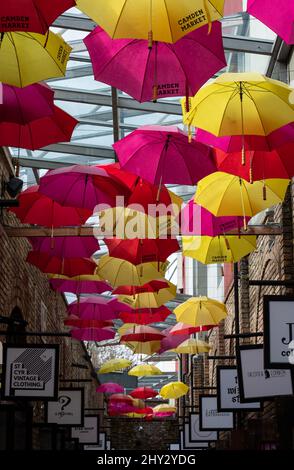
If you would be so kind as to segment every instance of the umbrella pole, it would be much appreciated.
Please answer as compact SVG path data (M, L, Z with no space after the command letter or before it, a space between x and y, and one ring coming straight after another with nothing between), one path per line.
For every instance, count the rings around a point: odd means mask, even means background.
M148 48L151 49L152 49L153 45L153 39L152 22L152 9L153 11L152 4L152 0L149 0L150 11L149 14L149 19L150 23L148 35Z
M240 92L239 92L241 108L241 119L242 137L242 152L241 150L242 158L242 165L244 166L246 163L245 141L244 118L243 99L244 92L243 89L243 85L241 81L240 83Z
M158 94L158 63L157 65L158 57L158 43L156 40L155 45L155 63L154 76L153 95L152 99L153 103L155 103L157 102Z
M205 12L208 22L208 34L212 33L211 32L212 26L212 22L210 12L208 7L207 0L203 0L205 1L203 3Z
M243 196L242 189L242 179L240 178L239 177L240 189L241 203L242 207L243 217L243 221L244 231L247 231L247 221L245 212L245 208Z

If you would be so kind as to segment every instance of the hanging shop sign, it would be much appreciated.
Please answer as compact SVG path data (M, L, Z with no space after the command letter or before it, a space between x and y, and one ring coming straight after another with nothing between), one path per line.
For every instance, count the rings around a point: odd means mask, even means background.
M241 402L250 402L262 399L268 399L279 396L286 396L293 395L293 382L292 378L293 372L289 369L269 369L264 366L264 356L263 345L250 345L245 346L240 346L237 356L238 362L238 377Z
M13 345L3 345L3 362L2 385L1 390L3 399L16 400L20 398L34 400L56 400L58 396L58 377L59 349L59 345L37 345L33 344L25 347Z
M84 426L84 388L63 388L58 390L58 397L57 401L51 401L47 403L45 412L46 416L46 422L48 423L57 424L61 426Z
M217 399L218 411L233 411L242 410L251 411L260 410L262 406L260 402L244 403L240 403L240 397L237 368L234 366L217 366Z
M266 368L282 368L282 369L294 367L294 296L264 296L264 363Z
M200 395L199 400L200 414L199 426L201 431L210 430L228 430L234 428L234 413L232 412L218 411L217 399L217 395Z
M85 445L83 446L83 450L96 451L103 450L107 450L106 447L106 433L102 433L104 432L100 433L99 434L99 442L95 445Z
M209 443L204 441L198 442L191 442L189 436L189 423L185 423L184 426L184 430L180 432L180 442L181 450L189 449L190 450L197 449L201 450L209 447Z
M218 432L216 431L201 431L200 428L200 418L199 414L195 413L190 413L189 416L189 438L190 442L197 443L195 442L210 441L217 441L218 439Z
M84 416L84 423L83 427L72 427L71 432L71 437L74 439L78 439L80 444L94 444L98 445L99 441L99 416L95 415Z

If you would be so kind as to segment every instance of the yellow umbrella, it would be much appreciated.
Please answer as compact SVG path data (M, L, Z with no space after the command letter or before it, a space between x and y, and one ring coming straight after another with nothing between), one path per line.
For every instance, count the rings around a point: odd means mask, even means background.
M111 37L116 38L122 38L149 39L149 47L153 40L173 43L191 31L220 18L223 16L224 0L183 0L179 1L171 0L113 0L105 2L104 0L76 0L77 6L85 13L106 30Z
M126 333L126 331L130 330L131 329L136 326L138 326L134 323L126 323L124 324L120 327L118 328L117 333L118 333L120 337Z
M294 106L290 99L290 94L294 91L289 86L279 81L268 78L258 73L225 73L215 79L212 83L201 88L189 102L189 112L186 111L186 100L182 98L183 118L185 124L203 129L217 136L234 135L267 135L282 126L294 121Z
M131 369L128 373L128 375L132 376L136 376L139 377L144 376L161 375L162 373L162 371L160 369L153 365L147 364L139 364Z
M124 369L130 367L133 363L129 360L125 359L121 359L117 358L119 359L113 359L109 360L102 365L98 371L98 374L102 374L109 373Z
M132 285L136 286L143 285L149 281L162 278L163 272L157 271L158 263L153 262L138 264L140 265L134 265L128 261L106 255L105 255L100 258L98 266L95 273L102 277L103 279L108 281L112 286L117 287L123 285ZM163 264L159 263L159 268L163 267Z
M156 413L169 413L176 412L177 408L173 406L166 404L162 404L158 405L153 408L153 412Z
M251 217L256 214L272 206L283 202L289 183L289 179L267 179L263 181L256 181L252 184L236 176L222 172L216 172L211 174L199 181L194 199L196 203L206 208L216 216L243 216L245 229L247 224L245 216Z
M178 322L182 322L189 325L195 326L216 325L227 316L227 310L225 304L216 300L209 298L205 296L199 297L191 297L186 301L175 308L174 313Z
M144 402L142 399L133 399L133 406L139 408L143 408L145 407L145 403Z
M0 41L0 61L1 65L0 72L0 82L19 87L23 87L46 79L64 76L68 59L72 48L64 41L62 37L50 31L44 35L35 33L19 32L10 32L4 33L3 37Z
M204 264L231 263L236 262L256 249L256 236L227 236L229 237L221 236L212 237L208 236L182 236L183 250L183 256L194 258Z
M172 399L172 398L176 399L187 394L189 390L188 386L182 382L170 382L162 387L160 391L159 390L159 395L166 399Z
M122 416L125 416L131 418L143 418L147 415L145 414L138 413L132 412L130 413L123 413Z
M129 305L133 308L139 308L137 309L146 308L156 308L162 305L171 300L176 296L176 289L177 289L175 285L169 281L164 280L169 283L169 286L161 289L157 292L146 292L133 295L119 295L118 298L120 301Z
M144 354L149 355L153 354L159 350L161 346L161 342L159 341L150 341L146 342L130 341L126 342L122 341L122 344L124 344L132 350L134 354Z
M203 341L197 340L193 338L191 338L178 345L173 351L179 354L192 354L207 353L210 351L211 347L209 344Z

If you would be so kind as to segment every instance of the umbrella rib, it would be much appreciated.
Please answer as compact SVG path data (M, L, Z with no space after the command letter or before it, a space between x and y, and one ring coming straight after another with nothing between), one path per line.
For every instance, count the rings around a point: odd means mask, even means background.
M221 130L224 120L226 112L231 101L237 96L238 92L239 91L235 90L234 91L229 98L226 104L225 108L223 112L222 118L219 127L219 132L221 132Z
M122 16L123 12L128 0L125 0L120 12L119 16L117 20L115 28L112 34L113 39L116 33L116 31L118 27L118 25Z
M147 71L148 67L152 52L155 49L151 48L153 49L148 49L147 61L146 61L144 74L143 79L141 91L140 96L140 101L141 103L142 99L144 89L144 85L147 75ZM156 58L155 56L155 60L156 62Z
M166 13L168 20L169 26L171 37L172 42L174 42L173 33L171 26L171 24L168 10L166 2L166 0L164 0L164 4L166 12Z
M19 57L18 56L18 52L15 44L11 33L7 35L14 48L15 52L15 54L17 62L19 79L21 87L23 87L22 77L21 73Z
M253 99L249 91L248 92L250 97L253 103L259 117L260 121L261 124L264 132L264 135L267 136L267 132L266 132L262 118L258 108L255 101Z

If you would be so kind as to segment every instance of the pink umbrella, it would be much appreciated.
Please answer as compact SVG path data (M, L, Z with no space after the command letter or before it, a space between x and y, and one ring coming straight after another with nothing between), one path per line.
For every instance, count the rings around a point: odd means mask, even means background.
M0 96L2 95L3 100L0 107L0 122L12 122L24 125L29 122L48 116L52 115L54 110L54 91L48 86L41 83L30 85L24 88L20 88L0 83Z
M90 258L94 253L100 249L99 244L97 239L93 237L77 237L74 236L70 237L34 237L28 238L34 250L43 253L47 253L51 256L55 256L63 258L80 257L86 258Z
M96 166L76 165L70 166L48 171L46 175L41 178L40 183L39 191L44 194L63 205L76 207L93 209L97 204L107 204L113 207L115 203L116 196L121 195L129 195L130 192L127 187L115 180L103 169Z
M193 326L180 322L174 325L169 332L169 335L177 335L175 336L182 335L188 335L203 331L208 331L216 326L216 325L195 326Z
M100 297L96 297L88 297L82 298L78 301L71 303L68 307L68 311L69 315L75 315L81 318L91 320L108 320L118 318L119 311L125 310L130 308L122 304L115 299L111 298Z
M71 330L71 335L72 337L81 341L97 341L97 342L110 339L113 339L115 335L115 331L113 329L109 328L81 328L77 329Z
M217 217L204 208L195 203L192 198L182 210L180 214L180 219L181 235L190 235L209 236L214 237L235 229L241 229L244 223L242 217L232 216ZM248 216L247 221L250 220Z
M126 137L113 145L120 162L122 169L135 173L153 184L159 185L169 183L178 184L193 185L203 178L216 170L211 149L205 145L194 141L189 143L186 134L176 127L172 126L143 126Z
M124 393L124 387L116 383L111 382L108 382L104 383L97 388L96 387L96 392L101 393L113 394L120 393Z
M140 102L148 101L152 99L187 95L192 96L217 72L226 66L226 61L223 48L220 22L213 22L211 34L207 34L207 28L200 28L188 34L174 44L159 42L155 42L152 50L148 49L146 40L130 39L111 39L100 27L96 27L84 40L92 60L95 79L100 82L104 82L125 92Z
M289 44L294 44L294 2L290 0L248 0L247 7L247 11L258 19L279 35L283 40Z
M158 350L158 354L162 354L167 351L171 349L174 349L180 344L190 337L191 336L187 334L183 335L170 335L169 333L172 328L173 327L170 327L162 331L165 335L161 342L161 347L159 351Z
M246 135L244 136L245 148L246 151L256 150L257 151L272 151L287 143L294 142L294 121L274 131L266 136ZM202 129L198 129L196 133L195 140L210 146L215 147L228 153L235 152L241 152L243 145L243 136L220 136L218 137Z
M83 276L77 276L73 278L63 279L58 278L54 279L50 279L50 283L52 288L60 292L64 292L73 293L77 295L84 294L100 294L104 292L111 291L112 287L108 283L104 281L83 279Z

